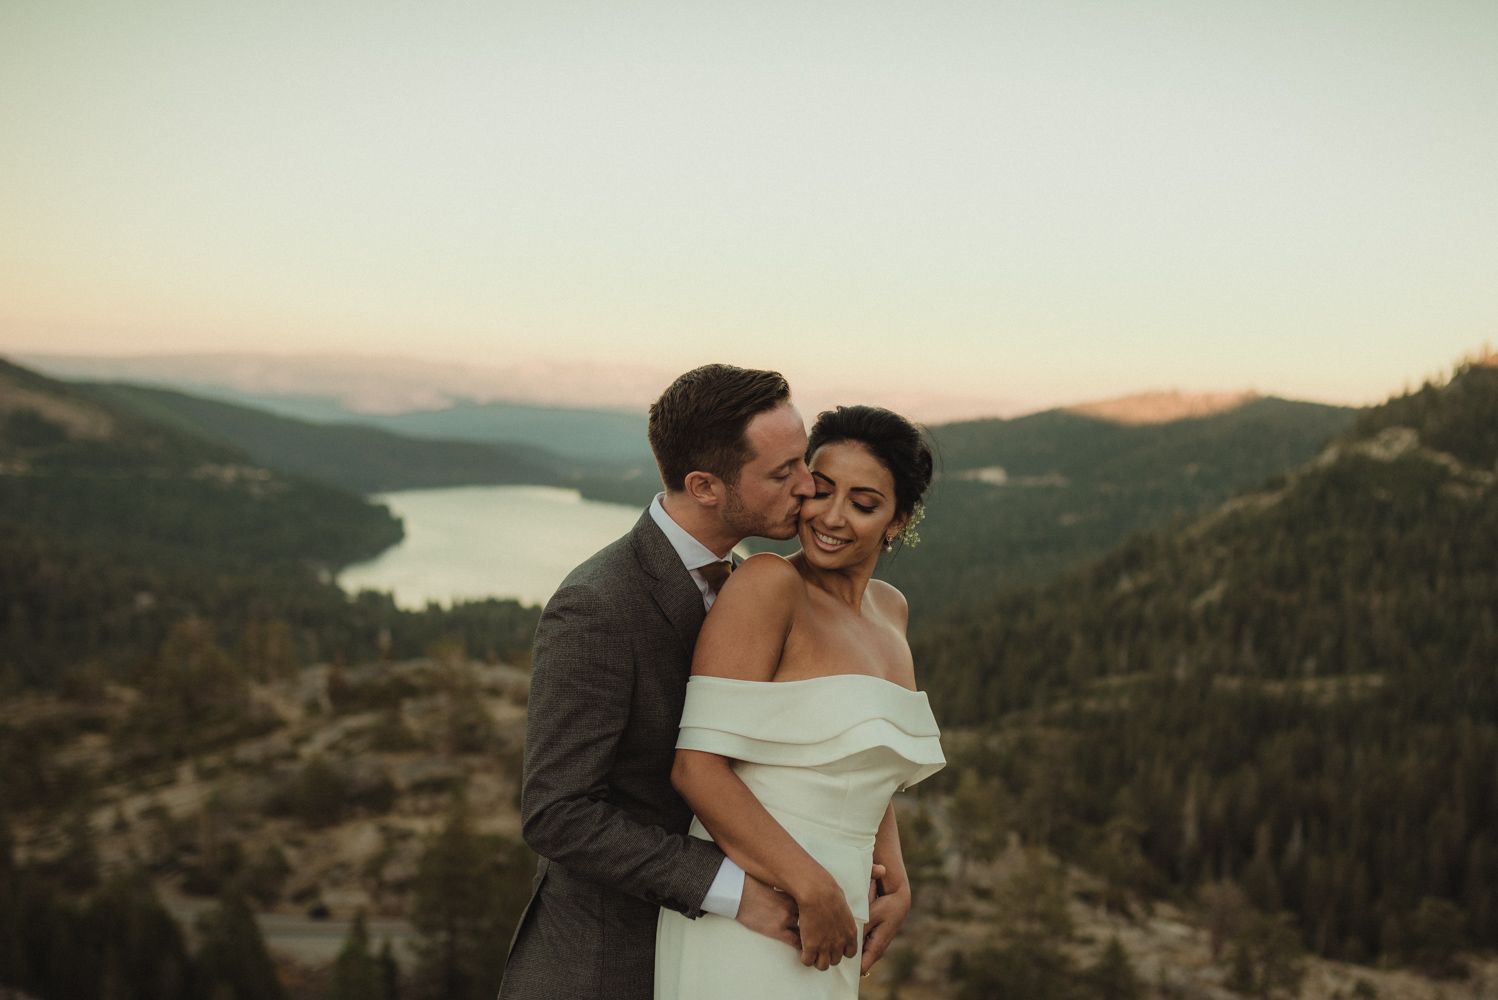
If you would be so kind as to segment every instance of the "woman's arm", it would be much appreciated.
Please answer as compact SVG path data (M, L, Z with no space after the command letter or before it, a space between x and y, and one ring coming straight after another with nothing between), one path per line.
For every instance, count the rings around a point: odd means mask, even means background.
M857 953L857 928L840 885L770 814L732 770L732 761L715 753L678 749L671 780L722 850L754 878L790 893L799 907L803 964L823 969ZM743 563L726 582L700 634L694 657L693 674L766 682L773 678L805 589L798 572L777 555L759 555Z
M712 753L678 749L671 779L721 849L752 877L789 893L798 905L801 958L804 965L825 969L857 954L857 928L841 886L768 812L732 769L730 760Z
M879 882L880 894L871 904L869 921L865 928L861 972L866 973L885 953L906 919L912 904L912 895L902 854L894 805L890 802L877 832L874 853L874 863L885 866L886 874Z

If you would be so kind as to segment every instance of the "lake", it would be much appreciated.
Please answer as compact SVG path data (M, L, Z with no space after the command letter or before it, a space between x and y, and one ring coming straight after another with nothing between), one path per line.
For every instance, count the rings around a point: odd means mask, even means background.
M389 507L405 524L405 539L372 561L347 567L337 579L347 592L369 589L393 592L400 607L419 608L433 600L446 605L455 599L516 598L527 604L542 604L551 596L570 570L593 553L629 531L641 515L641 508L581 499L577 491L535 486L477 486L391 492L370 498Z

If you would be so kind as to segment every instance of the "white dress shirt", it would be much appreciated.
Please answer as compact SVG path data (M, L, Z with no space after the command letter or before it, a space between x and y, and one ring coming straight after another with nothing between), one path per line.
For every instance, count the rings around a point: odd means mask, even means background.
M651 516L663 532L701 592L705 608L710 610L716 596L699 570L712 563L724 561L674 521L663 507L665 493L659 493L649 508ZM741 867L725 856L720 868L701 905L704 911L734 919L737 914L742 897L745 873Z

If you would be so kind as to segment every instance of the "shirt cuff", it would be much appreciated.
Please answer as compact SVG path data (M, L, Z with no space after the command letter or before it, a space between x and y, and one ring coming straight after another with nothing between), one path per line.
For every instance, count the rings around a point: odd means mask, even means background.
M732 919L736 919L743 894L745 871L729 858L725 857L701 905L703 911Z

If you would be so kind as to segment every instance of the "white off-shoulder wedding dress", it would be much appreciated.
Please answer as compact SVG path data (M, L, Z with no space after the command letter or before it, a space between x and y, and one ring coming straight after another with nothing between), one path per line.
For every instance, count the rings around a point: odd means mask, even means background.
M757 682L702 676L689 680L678 746L733 758L736 773L772 815L842 886L861 933L869 916L868 891L875 836L892 794L933 774L945 765L936 723L925 695L871 675L842 674L788 682ZM858 996L860 956L823 971L803 966L795 949L712 913L693 920L663 908L658 921L655 988L656 1000L852 1000ZM691 835L712 839L700 822L693 820Z

